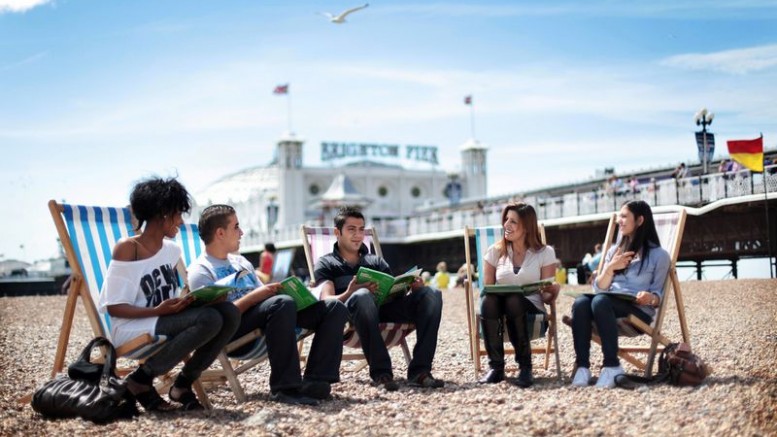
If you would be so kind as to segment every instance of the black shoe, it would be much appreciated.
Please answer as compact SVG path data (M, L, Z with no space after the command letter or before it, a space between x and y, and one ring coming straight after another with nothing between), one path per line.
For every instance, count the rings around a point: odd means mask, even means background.
M130 375L126 379L126 386L131 395L133 395L137 402L141 404L145 411L149 412L154 411L166 412L176 410L177 407L163 399L152 385L145 385L134 381Z
M382 375L373 381L373 386L383 386L384 389L389 392L398 391L399 387L398 383L394 380L392 376L388 375Z
M330 398L331 391L331 387L330 383L325 381L311 380L303 380L302 385L299 391L301 395L316 399L322 400Z
M176 387L174 386L169 389L168 395L169 399L175 402L182 404L183 410L187 411L200 410L204 410L203 406L198 400L191 388L183 389L179 395L178 398L174 397L173 392Z
M521 368L517 379L515 382L516 385L522 388L527 388L533 385L534 379L533 381L532 370L529 368Z
M281 390L271 394L271 400L282 403L292 405L307 405L314 406L318 405L318 401L309 397L303 395L296 390Z
M488 384L499 383L505 379L505 375L504 370L490 369L488 373L482 378L477 383L484 384Z
M424 372L408 380L408 383L410 386L426 388L442 388L445 384L443 380L440 380L433 377L430 372Z

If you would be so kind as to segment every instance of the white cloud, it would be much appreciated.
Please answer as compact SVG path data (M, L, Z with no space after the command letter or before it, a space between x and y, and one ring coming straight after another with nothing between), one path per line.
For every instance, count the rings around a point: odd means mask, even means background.
M28 10L51 2L51 0L0 0L0 13L11 12L24 12Z
M672 56L661 61L661 65L691 70L710 70L733 74L746 74L767 69L777 65L777 44L729 50L706 54L694 53Z

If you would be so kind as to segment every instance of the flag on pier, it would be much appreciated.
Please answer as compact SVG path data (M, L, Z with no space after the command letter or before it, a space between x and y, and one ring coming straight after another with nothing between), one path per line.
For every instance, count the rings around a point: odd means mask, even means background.
M727 141L729 153L732 159L754 172L764 172L763 160L763 135L758 138L750 140L731 140Z
M278 85L274 88L273 93L274 94L279 95L283 95L288 94L289 88L289 84L281 84L283 85Z

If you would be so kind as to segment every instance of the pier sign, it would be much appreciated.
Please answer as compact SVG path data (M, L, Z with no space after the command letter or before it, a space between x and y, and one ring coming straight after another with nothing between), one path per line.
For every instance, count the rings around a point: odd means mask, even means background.
M321 142L321 162L354 157L372 157L394 159L400 158L400 146L395 144L346 143L344 142ZM437 151L437 146L405 145L405 159L432 163L434 165L438 164Z

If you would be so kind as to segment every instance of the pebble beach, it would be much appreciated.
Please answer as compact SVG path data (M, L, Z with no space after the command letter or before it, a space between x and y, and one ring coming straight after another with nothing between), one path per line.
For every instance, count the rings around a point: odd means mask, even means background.
M676 435L777 436L777 280L752 280L691 281L681 283L693 350L713 367L713 374L698 388L681 388L664 384L639 387L635 392L621 389L572 388L569 383L574 363L571 330L560 322L559 337L563 382L557 381L554 363L545 371L542 356L534 355L535 386L523 390L507 381L492 385L479 385L469 352L464 293L461 288L444 291L444 310L433 374L447 383L441 390L407 387L406 366L398 347L391 351L400 391L389 393L370 385L368 371L351 372L351 364L343 363L342 382L333 386L333 398L315 407L292 406L270 402L268 382L269 366L265 361L240 377L249 400L238 405L227 385L211 386L208 391L214 410L202 412L176 412L165 414L144 414L134 419L99 426L83 420L46 420L18 400L50 378L66 296L0 297L0 435L78 435L100 433L112 435L220 435L371 436L568 435ZM66 360L72 362L92 336L90 325L79 303ZM676 307L670 299L662 332L673 341L681 339ZM559 319L570 311L572 299L561 294L558 303ZM596 344L592 348L592 372L597 375L602 356ZM510 381L518 374L515 364L507 368ZM562 291L584 291L583 286L565 286ZM636 369L623 362L626 372L636 373ZM414 334L408 339L411 349L415 342Z

